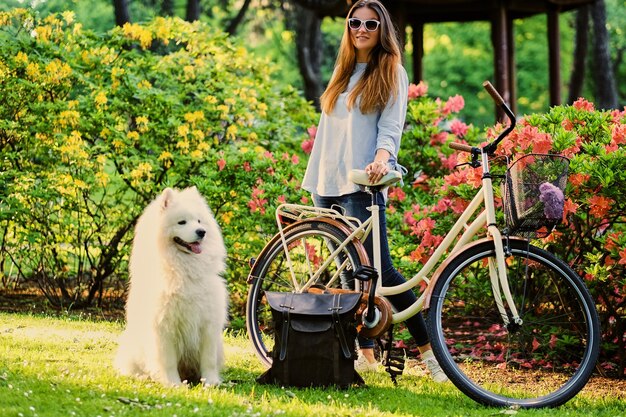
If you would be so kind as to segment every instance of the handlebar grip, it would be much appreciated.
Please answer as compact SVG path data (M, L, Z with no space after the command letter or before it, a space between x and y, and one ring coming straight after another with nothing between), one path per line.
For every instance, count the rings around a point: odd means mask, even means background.
M471 153L473 149L473 147L469 145L453 142L452 141L449 145L450 148L453 149L465 152Z
M488 92L496 103L499 106L504 104L504 100L498 92L489 81L484 81L483 86L487 92Z

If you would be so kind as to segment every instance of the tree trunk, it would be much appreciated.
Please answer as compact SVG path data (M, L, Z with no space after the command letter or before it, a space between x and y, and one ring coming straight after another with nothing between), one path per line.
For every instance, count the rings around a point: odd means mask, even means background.
M323 92L323 88L321 75L322 41L321 24L322 20L315 11L307 9L295 4L293 16L287 19L288 22L297 22L297 27L292 27L296 35L296 50L299 70L304 82L304 93L307 100L312 101L319 111L320 106L319 99Z
M235 35L239 25L243 20L251 2L251 0L245 0L244 3L238 13L237 16L230 21L226 30L229 35Z
M618 107L618 103L617 90L609 48L609 34L606 25L606 9L604 0L598 0L591 5L591 14L593 25L593 48L592 69L594 84L594 92L596 104L599 109L614 109Z
M161 13L166 16L173 16L174 14L174 1L172 0L163 0L161 7Z
M128 6L128 0L113 0L114 9L115 15L115 19L116 25L121 27L126 23L130 22L130 16Z
M589 35L589 6L582 6L576 13L576 26L574 52L572 69L569 86L568 100L567 103L571 104L577 100L582 94L584 83Z
M319 16L336 16L344 14L347 12L354 2L353 0L291 0L297 5L315 12Z
M186 21L191 22L199 20L200 16L200 0L188 0L187 4L186 13Z

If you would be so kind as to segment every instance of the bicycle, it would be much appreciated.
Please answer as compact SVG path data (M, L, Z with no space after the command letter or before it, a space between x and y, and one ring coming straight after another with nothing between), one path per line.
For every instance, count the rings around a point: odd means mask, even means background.
M509 126L492 142L480 148L452 142L450 148L471 154L471 166L483 166L482 186L422 269L402 286L384 287L377 278L380 267L378 212L374 194L399 181L402 176L393 170L376 184L370 184L364 171L354 170L351 174L354 181L372 193L371 217L364 222L344 216L341 211L285 203L276 209L279 232L272 238L252 265L248 281L250 285L246 309L247 329L257 354L266 365L271 365L272 324L271 313L263 298L264 290L302 292L321 284L327 288L348 288L369 293L366 310L362 313L364 334L373 338L382 336L386 319L398 324L420 311L425 311L430 341L436 358L452 383L473 400L488 406L516 406L524 408L553 407L567 402L583 388L592 374L599 353L600 331L595 305L582 279L564 262L552 254L531 244L528 237L543 225L553 227L558 221L535 209L539 200L538 183L548 183L564 191L568 160L557 156L531 156L511 163L505 177L505 215L508 225L501 231L497 224L490 162L498 145L515 127L515 116L489 82L483 85L510 120ZM427 285L415 304L403 311L389 311L388 304L380 302L384 297L417 287L423 280ZM371 233L373 237L374 250L373 271L361 241Z

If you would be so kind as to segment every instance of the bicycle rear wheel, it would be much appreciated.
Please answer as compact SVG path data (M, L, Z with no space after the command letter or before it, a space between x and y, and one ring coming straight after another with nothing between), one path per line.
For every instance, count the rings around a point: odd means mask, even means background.
M497 307L489 277L488 260L495 260L494 242L485 241L467 249L454 258L442 273L433 290L428 315L428 326L434 352L440 364L452 382L469 397L485 405L502 406L516 405L526 408L549 407L561 405L577 394L585 385L594 369L599 350L600 334L598 318L594 303L581 278L566 264L549 253L518 239L508 240L507 273L514 302L523 321L522 325L510 324L505 326ZM507 303L503 300L506 311L510 313Z
M280 235L276 235L268 244L254 264L250 274L250 285L246 306L246 322L248 333L258 356L267 366L271 365L271 353L274 341L274 330L270 308L264 296L265 291L286 292L297 292L322 267L324 263L348 236L344 225L319 220L296 222L283 230L287 252ZM367 256L361 244L351 242L337 254L314 283L332 288L355 289L353 273L361 264L368 264Z

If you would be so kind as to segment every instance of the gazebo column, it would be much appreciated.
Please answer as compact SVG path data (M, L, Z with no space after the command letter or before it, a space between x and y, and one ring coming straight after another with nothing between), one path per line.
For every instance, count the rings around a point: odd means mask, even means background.
M413 68L413 82L418 83L423 80L423 67L424 45L424 23L421 21L411 21L412 31L413 57L412 70Z
M495 87L501 95L505 102L510 106L513 101L511 86L512 84L512 77L510 53L512 35L511 22L504 1L499 1L492 18L492 41L494 52L494 71ZM496 110L496 116L497 120L504 120L504 112L498 107Z
M510 99L509 106L515 115L517 112L517 86L515 49L514 26L514 20L508 17L507 32L508 58L509 81Z
M555 7L550 9L547 14L548 20L549 69L549 80L550 106L556 106L561 104L561 86L560 63L560 46L559 9Z

